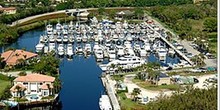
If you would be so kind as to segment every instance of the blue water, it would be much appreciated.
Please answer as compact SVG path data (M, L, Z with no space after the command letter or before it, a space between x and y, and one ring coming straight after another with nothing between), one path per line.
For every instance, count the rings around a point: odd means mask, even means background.
M97 65L94 56L90 56L89 58L85 58L82 56L74 56L73 60L70 60L70 61L65 58L62 59L60 65L60 78L62 82L62 88L60 92L60 100L62 104L62 110L99 110L98 102L101 95L104 91L104 88L101 81L99 77L102 71L101 70ZM29 51L35 51L35 46L38 42L39 40L39 36L44 33L44 29L36 29L27 32L21 35L21 37L14 43L3 48L11 47L19 49L23 49L24 48Z

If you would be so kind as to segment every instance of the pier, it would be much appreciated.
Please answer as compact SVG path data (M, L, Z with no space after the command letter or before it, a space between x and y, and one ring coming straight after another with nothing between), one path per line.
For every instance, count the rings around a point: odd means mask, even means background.
M183 58L185 59L183 60L186 60L189 64L193 66L194 64L188 57L187 58L185 54L184 54L175 47L164 37L158 32L152 28L149 24L146 24L149 28L159 35L158 38L159 38L163 41L168 45L170 46L168 47L172 47L170 48L174 49L174 51L178 54Z
M115 94L116 93L113 87L115 86L111 84L113 83L110 83L111 79L110 80L109 75L107 75L102 77L101 78L102 82L106 89L108 95L110 99L113 109L114 110L120 110L120 106L117 98Z

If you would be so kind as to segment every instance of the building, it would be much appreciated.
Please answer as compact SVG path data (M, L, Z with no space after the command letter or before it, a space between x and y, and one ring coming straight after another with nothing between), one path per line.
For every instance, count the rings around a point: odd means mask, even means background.
M1 54L1 57L5 59L2 61L5 61L6 65L11 66L13 66L19 64L21 60L23 60L27 62L28 64L29 60L30 60L37 57L38 55L38 54L22 50L11 50L7 51Z
M14 85L10 90L13 97L21 97L25 96L27 99L31 100L32 98L32 96L38 97L38 100L41 97L45 97L53 94L52 89L53 91L53 83L55 80L55 78L54 77L40 74L38 74L32 73L34 74L29 74L25 76L20 76L15 79L14 78L13 85Z
M125 10L123 11L117 12L116 15L115 19L121 20L125 18L128 18L129 19L133 18L134 14L135 13L129 10Z
M11 7L3 8L5 7L0 7L0 11L2 11L4 15L5 14L15 14L17 10L16 9L15 7Z
M160 73L158 78L157 79L157 85L167 85L171 84L171 82L170 78L167 74L163 73Z

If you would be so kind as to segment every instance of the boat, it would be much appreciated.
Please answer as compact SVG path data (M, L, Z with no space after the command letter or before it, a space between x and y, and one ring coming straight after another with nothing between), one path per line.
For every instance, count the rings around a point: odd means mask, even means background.
M82 40L83 42L87 42L87 38L88 39L85 33L84 36L83 35Z
M50 35L49 38L49 42L53 42L51 43L55 42L55 39L53 35Z
M63 41L62 37L60 36L59 35L56 39L57 42L60 43Z
M90 54L92 52L91 45L89 44L85 44L84 52L87 54Z
M64 44L59 44L57 50L58 48L58 55L63 56L64 54Z
M109 95L102 95L100 99L99 100L99 106L101 110L113 110L111 105L110 100L108 96Z
M56 24L56 29L57 31L61 31L62 27L63 26L59 23Z
M49 51L49 47L45 45L44 48L44 50L43 50L46 55Z
M76 41L79 42L83 41L82 40L81 36L79 35L76 36Z
M38 43L35 47L37 53L43 52L44 46L44 44L42 43Z
M74 36L72 35L68 37L70 38L68 39L70 43L73 43L74 41Z
M49 52L55 51L55 43L49 43Z
M112 63L113 64L119 66L117 67L122 67L124 69L130 69L143 65L141 64L145 64L146 61L143 59L139 57L135 56L125 56L123 57L119 57L121 58L112 61L107 64L107 68L111 68Z
M108 51L109 61L111 61L115 59L116 59L116 50L113 48L109 48Z
M72 57L74 53L73 52L73 45L72 44L68 44L67 47L67 55L68 57Z
M165 61L166 59L167 52L165 48L159 48L157 51L157 55L160 61Z
M97 61L102 61L104 57L103 51L101 47L99 46L94 52L95 56Z
M76 48L76 52L75 50L76 54L83 54L83 47L82 49L81 45L78 45Z
M124 50L125 49L121 46L118 46L117 49L117 57L121 57L125 55Z
M63 42L66 43L68 42L68 37L69 36L65 35L63 37Z
M53 29L52 25L48 24L46 27L47 36L48 35L52 35L53 31Z
M141 57L146 57L147 55L147 50L146 52L145 48L142 47L139 51L140 58Z

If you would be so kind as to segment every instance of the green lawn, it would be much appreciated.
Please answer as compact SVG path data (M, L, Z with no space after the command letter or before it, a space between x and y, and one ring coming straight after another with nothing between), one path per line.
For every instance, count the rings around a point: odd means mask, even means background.
M125 93L121 93L119 94L118 95L118 96L120 100L119 101L121 108L121 110L144 110L146 107L146 105L139 104L138 102L135 102L130 99L128 99L125 95Z
M151 84L149 82L138 80L140 79L133 79L132 81L139 86L146 89L155 91L159 91L165 89L171 90L175 90L179 89L179 85L172 84L168 85L159 85L159 86Z
M112 75L111 77L116 81L123 81L124 79L123 75Z
M0 98L1 96L4 91L6 87L10 85L10 81L1 80L0 78Z

